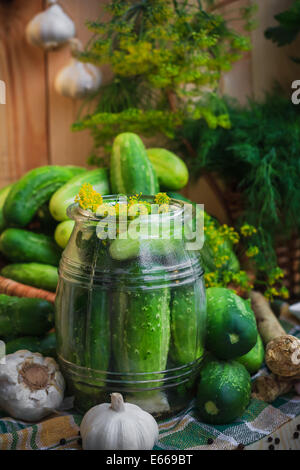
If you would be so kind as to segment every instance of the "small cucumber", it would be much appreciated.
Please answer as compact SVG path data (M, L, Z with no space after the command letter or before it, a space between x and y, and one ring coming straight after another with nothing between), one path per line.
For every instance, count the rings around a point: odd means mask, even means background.
M188 169L186 165L182 159L173 153L168 150L161 148L152 148L147 150L147 154L154 168L158 178L160 185L167 189L176 190L182 189L187 184L189 177Z
M133 133L121 133L116 137L113 143L112 152L110 162L110 174L112 191L116 194L133 194L140 193L147 195L156 194L159 190L159 186L156 174L150 161L143 143L139 136Z
M16 263L7 265L0 271L3 276L24 284L51 291L55 291L57 285L58 279L58 275L57 268L53 266L45 264L35 263Z
M262 339L260 335L258 333L257 340L257 341L254 347L246 354L235 359L235 360L244 365L250 374L253 374L257 372L261 367L263 363L264 359L264 347Z
M11 354L17 351L22 350L28 350L34 353L37 352L41 354L45 357L51 357L56 358L56 336L55 332L52 332L43 337L27 336L14 339L6 342L6 354Z
M0 337L5 338L14 338L19 336L36 335L36 336L44 334L52 328L54 324L54 308L53 304L43 299L31 298L23 298L8 296L4 294L0 294Z
M8 228L1 234L0 241L0 251L8 259L12 262L35 262L49 264L56 266L58 266L61 255L61 251L52 238L46 235L31 232L27 230L15 228Z
M257 327L255 317L248 300L244 300L229 289L221 287L211 287L206 290L207 304L207 338L206 345L207 349L217 357L221 359L233 359L249 352L255 346L257 339Z
M114 295L112 327L112 343L115 363L117 372L130 373L148 373L162 371L166 368L170 336L170 292L168 288L146 292L141 290L124 292L124 291L115 292Z
M7 224L4 216L3 209L5 201L9 193L13 186L13 184L9 184L1 189L0 192L0 232L2 232L6 226Z
M199 285L188 285L175 288L172 293L171 310L171 339L169 355L175 366L185 365L202 357L204 353L204 339L203 335L205 330L204 324L205 318L205 305L201 305L201 301L205 294L199 291Z
M49 200L53 193L60 187L76 175L86 171L84 168L71 166L63 166L49 165L36 168L28 172L14 184L5 201L3 209L5 219L8 224L23 227L27 225L32 219L39 207Z
M81 187L85 183L90 183L96 191L102 195L106 195L110 193L108 174L108 170L104 168L96 169L95 170L87 171L74 177L69 181L58 189L52 196L50 200L49 207L51 213L54 219L58 221L63 221L68 219L66 211L68 207L72 204Z
M54 233L54 238L56 242L60 247L64 249L66 247L74 227L75 223L73 220L65 220L57 225L57 226Z
M38 222L39 226L39 227L38 231L49 235L52 234L56 227L57 223L57 221L53 219L49 209L49 205L47 201L37 210L35 220L34 218L33 223Z
M87 305L88 310L87 315L87 320L86 345L87 343L85 366L98 371L106 371L108 368L110 357L110 320L109 297L106 290L101 291L95 290L90 292Z
M216 359L209 355L205 360L200 373L196 402L196 407L201 419L206 423L215 424L229 424L237 418L243 415L249 403L251 394L251 383L250 376L245 367L241 364L235 361L221 361Z

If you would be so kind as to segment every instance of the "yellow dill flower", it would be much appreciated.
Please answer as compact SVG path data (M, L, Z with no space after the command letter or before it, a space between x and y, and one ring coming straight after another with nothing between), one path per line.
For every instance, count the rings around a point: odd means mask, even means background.
M160 192L155 195L155 203L160 205L164 204L165 205L169 205L170 199L170 198L166 193Z
M253 246L249 247L246 251L246 256L250 258L256 256L259 252L259 250L257 246Z
M90 210L93 212L97 211L98 206L102 204L103 203L103 199L101 195L93 189L93 186L89 183L84 183L81 188L78 194L75 198L75 202L79 203L80 207L86 210Z
M243 236L246 237L252 236L253 234L257 233L257 229L253 226L248 224L244 224L241 228L240 231Z
M280 298L281 296L284 299L288 299L289 297L289 292L288 290L284 285L279 291Z

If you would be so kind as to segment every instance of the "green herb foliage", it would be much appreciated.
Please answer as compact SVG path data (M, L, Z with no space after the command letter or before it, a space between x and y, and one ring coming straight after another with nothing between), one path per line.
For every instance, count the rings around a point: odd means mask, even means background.
M274 240L277 235L289 237L292 231L299 231L300 223L300 116L299 109L288 100L280 96L279 92L267 96L263 103L249 102L249 107L241 107L234 103L228 102L229 115L232 126L230 130L226 130L219 128L212 130L202 121L187 121L183 129L183 136L190 141L196 152L196 157L189 160L189 164L192 169L191 174L198 176L205 171L215 172L223 178L229 185L242 193L243 201L243 215L239 222L246 221L257 228L256 240L252 240L259 248L258 263L270 265L275 265Z
M289 9L278 14L275 17L279 24L277 26L268 28L265 32L266 38L270 39L279 46L284 46L291 43L295 40L298 35L300 31L300 0L295 0ZM292 58L295 62L300 63L300 58Z
M110 14L110 20L89 22L87 27L96 34L80 58L98 65L109 64L114 74L113 81L101 89L95 108L85 111L85 116L73 125L73 130L91 129L95 143L94 164L99 150L109 150L112 140L117 134L125 131L151 136L162 134L168 139L173 139L187 117L194 120L203 119L212 127L220 126L229 127L227 112L215 114L204 88L211 93L217 93L221 73L231 68L232 63L240 59L242 53L250 48L249 40L232 29L224 18L213 9L215 1L161 0L112 0L106 8ZM235 19L243 17L247 30L252 26L252 8L234 9Z

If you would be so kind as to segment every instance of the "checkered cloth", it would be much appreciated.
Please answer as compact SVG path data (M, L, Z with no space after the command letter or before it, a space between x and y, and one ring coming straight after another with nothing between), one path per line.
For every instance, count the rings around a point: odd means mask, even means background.
M242 417L228 425L208 425L198 420L194 401L190 404L189 408L174 417L159 423L160 433L159 441L153 450L200 449L220 450L235 449L239 443L248 445L263 438L276 430L284 424L300 414L300 397L291 393L277 399L272 405L253 399ZM0 450L18 449L29 450L44 449L42 450L73 449L81 449L81 442L79 434L79 427L82 417L73 413L61 412L61 414L46 419L38 424L30 424L14 420L3 416L0 420ZM300 327L284 322L284 326L287 332L300 338ZM208 438L213 438L213 444L207 445ZM263 368L258 374L264 373Z

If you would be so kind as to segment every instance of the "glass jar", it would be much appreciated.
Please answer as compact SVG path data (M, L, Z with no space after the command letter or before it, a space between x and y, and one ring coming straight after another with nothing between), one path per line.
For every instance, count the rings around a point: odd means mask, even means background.
M161 417L175 413L187 406L195 391L195 382L204 352L204 343L206 312L205 291L198 250L188 250L181 224L184 218L184 203L171 199L168 213L145 215L135 237L129 234L128 223L125 230L119 218L113 238L113 217L104 217L82 209L74 203L68 210L68 215L76 222L68 244L63 253L59 269L59 281L56 299L56 326L59 360L70 391L75 397L75 406L82 412L97 404L111 401L109 396L113 391L122 393L126 401L134 403L156 416ZM123 204L124 199L119 196L105 196L104 203L110 207ZM154 203L153 196L142 197L150 203ZM151 234L142 230L141 226L151 228ZM126 233L127 238L120 235Z

